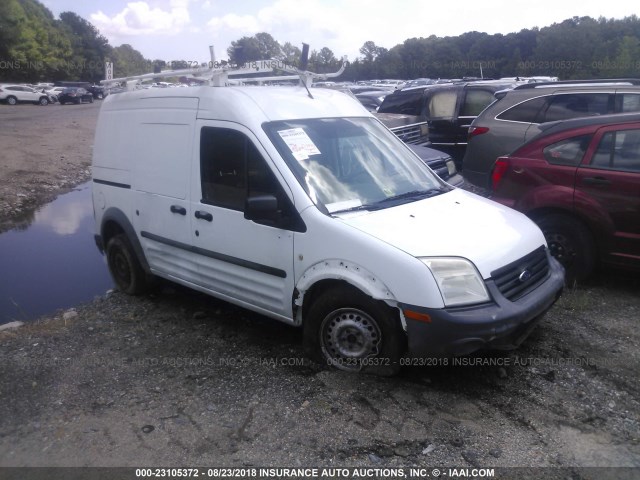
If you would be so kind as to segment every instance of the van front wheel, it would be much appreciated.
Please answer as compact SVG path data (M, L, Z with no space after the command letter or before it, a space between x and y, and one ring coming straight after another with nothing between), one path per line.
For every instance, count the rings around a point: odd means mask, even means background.
M309 309L304 325L304 340L307 351L320 362L345 371L356 372L360 371L387 376L393 375L399 371L404 342L397 315L392 309L382 302L373 300L354 288L342 286L326 291L317 298Z
M124 293L131 295L138 295L144 293L147 289L146 274L141 266L133 249L128 239L125 234L119 234L110 239L107 245L106 252L108 267L112 277L118 289Z

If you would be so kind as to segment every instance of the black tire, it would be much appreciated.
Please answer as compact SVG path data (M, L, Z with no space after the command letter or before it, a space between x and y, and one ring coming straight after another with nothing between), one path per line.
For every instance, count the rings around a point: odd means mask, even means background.
M538 218L536 222L544 234L551 254L565 267L565 280L568 287L583 281L594 271L596 261L596 251L592 235L585 225L579 220L568 215L558 214L551 214Z
M89 97L89 103L93 103L94 101L93 96Z
M74 103L76 104L80 104L82 103L82 99L81 98L77 98Z
M49 100L45 97L41 97L38 103L39 105L44 106L48 105L49 104Z
M383 376L392 376L400 370L400 362L406 343L397 313L383 302L374 300L351 286L337 286L321 294L310 307L304 319L304 341L305 349L310 356L320 362L344 371L355 372L361 371Z
M111 238L108 242L106 252L108 267L111 275L118 289L124 293L131 295L138 295L146 292L148 288L147 275L140 263L130 242L125 234L120 234Z
M101 93L98 93L97 95L97 99L102 100L104 97L105 96Z
M17 103L17 98L13 96L8 96L6 100L7 104L12 105L16 105Z

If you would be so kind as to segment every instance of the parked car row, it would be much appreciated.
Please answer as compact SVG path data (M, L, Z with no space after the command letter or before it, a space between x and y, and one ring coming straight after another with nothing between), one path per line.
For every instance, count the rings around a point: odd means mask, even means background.
M464 178L472 184L489 190L492 199L525 213L539 225L545 235L551 252L564 265L568 283L585 280L598 265L610 265L640 271L640 79L623 79L524 85L496 94L496 100L477 117L470 126L468 143L463 162Z
M51 103L61 102L61 104L70 103L80 103L85 102L92 103L94 99L102 99L109 93L104 87L92 85L87 82L65 82L65 85L54 86L51 84L26 85L14 84L0 84L0 102L11 105L15 105L21 103L28 103L45 106ZM85 88L79 84L86 84Z
M472 183L480 187L488 188L493 164L499 156L509 154L525 142L540 133L540 125L550 122L580 117L640 111L640 80L630 80L618 81L607 80L603 81L560 82L522 85L511 90L498 93L496 100L472 122L468 135L468 145L463 162L466 177Z
M386 96L377 111L381 113L406 114L413 115L429 123L429 139L434 147L450 154L456 163L458 169L462 168L462 161L466 147L468 128L479 113L493 101L495 92L512 88L518 84L511 80L469 81L428 85L403 89Z

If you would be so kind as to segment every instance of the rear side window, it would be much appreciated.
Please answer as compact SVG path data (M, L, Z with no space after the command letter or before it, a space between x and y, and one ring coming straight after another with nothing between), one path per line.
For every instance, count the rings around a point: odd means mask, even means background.
M428 105L428 116L432 119L454 119L457 100L457 93L452 91L444 91L440 92L434 93L429 100Z
M556 165L571 166L577 166L582 160L591 139L591 135L583 135L564 140L550 145L543 149L543 153L544 157L548 163Z
M423 89L415 92L403 92L386 96L378 111L381 113L391 113L412 115L417 116L421 115L423 96Z
M602 138L594 155L591 160L590 166L595 168L624 171L640 172L640 130L622 130L624 131L607 132Z
M624 93L616 95L617 99L620 103L615 110L618 112L640 112L640 94L632 93Z
M609 93L577 93L575 94L561 94L552 96L548 106L538 123L564 120L579 117L598 115L603 115L608 113Z
M534 123L545 106L549 97L537 97L516 105L498 115L496 119L503 120L529 123Z
M492 92L484 90L468 90L466 94L465 100L460 112L460 116L469 116L476 117L494 100L494 96Z

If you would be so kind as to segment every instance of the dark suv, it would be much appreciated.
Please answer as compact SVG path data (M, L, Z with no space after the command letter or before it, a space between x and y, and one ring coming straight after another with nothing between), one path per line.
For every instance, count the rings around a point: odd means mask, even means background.
M389 113L413 115L427 120L429 127L429 138L434 148L450 153L460 170L466 146L468 129L472 122L482 110L494 100L494 94L498 91L515 87L516 83L511 80L484 80L486 81L460 82L409 88L398 91L386 96L377 113Z
M463 162L464 176L470 183L483 188L488 188L493 164L498 157L510 153L540 132L540 125L544 123L580 117L640 111L640 79L613 79L561 82L535 83L521 85L509 91L497 93L497 100L482 112L473 122L468 133L468 145Z
M108 93L108 91L104 87L96 85L89 85L91 86L83 87L92 94L95 99L103 100L105 96L106 97Z
M544 124L540 134L508 156L498 158L493 169L492 180L493 200L523 212L537 223L545 235L551 253L565 266L567 281L581 280L588 276L598 262L640 271L640 113L634 113L581 118Z

